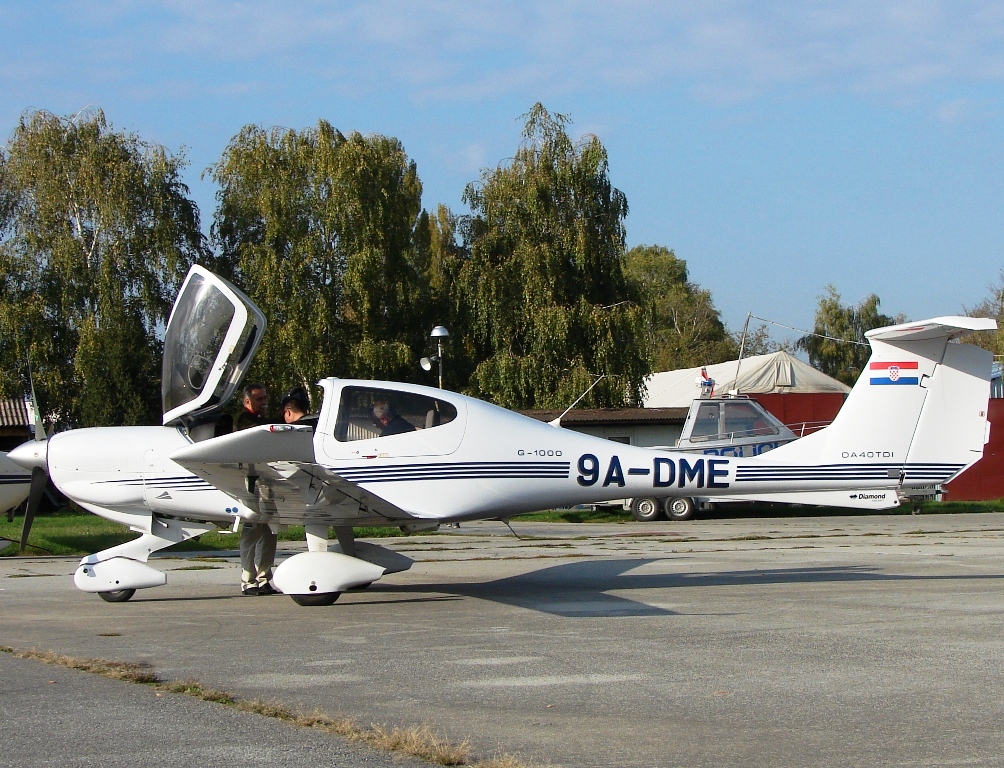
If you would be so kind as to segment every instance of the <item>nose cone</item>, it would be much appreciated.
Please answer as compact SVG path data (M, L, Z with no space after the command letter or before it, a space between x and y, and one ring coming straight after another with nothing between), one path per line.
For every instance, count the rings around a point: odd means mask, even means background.
M33 441L27 442L9 451L7 455L10 460L23 467L30 470L36 468L47 469L47 460L48 440L42 441Z

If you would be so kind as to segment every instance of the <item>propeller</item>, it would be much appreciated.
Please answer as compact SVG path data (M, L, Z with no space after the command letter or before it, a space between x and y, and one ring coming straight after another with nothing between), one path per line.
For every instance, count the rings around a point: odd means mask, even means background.
M21 536L20 547L20 554L25 552L32 525L48 480L46 469L37 466L32 468L29 494Z
M20 553L25 552L32 525L47 484L47 438L39 411L29 362L29 371L34 429L34 441L19 446L8 454L9 458L27 468L31 467L31 477L20 543Z

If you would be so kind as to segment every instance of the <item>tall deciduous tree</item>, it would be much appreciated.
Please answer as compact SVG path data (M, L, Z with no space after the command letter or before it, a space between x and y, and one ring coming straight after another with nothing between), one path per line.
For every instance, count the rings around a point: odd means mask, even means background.
M628 250L625 259L625 275L636 288L649 315L648 326L655 370L664 371L722 362L733 358L737 351L734 341L728 333L712 300L710 292L689 281L686 262L665 247L640 245Z
M160 415L159 369L161 350L158 336L178 286L190 264L205 254L198 213L179 177L185 159L128 132L114 131L100 109L66 119L40 111L23 116L7 145L0 166L0 381L4 394L12 397L25 391L25 361L32 361L36 391L46 412L69 425L157 423Z
M415 379L417 357L431 328L427 290L421 274L429 255L417 250L415 232L420 217L421 187L416 168L396 139L352 133L346 136L321 119L316 127L298 131L247 126L234 138L210 173L220 187L213 232L224 260L232 265L233 277L264 311L270 324L251 375L277 389L300 383L309 388L326 375Z
M802 337L796 344L808 353L810 364L827 374L849 385L853 385L864 368L870 355L870 349L864 334L869 330L903 321L902 317L888 317L879 311L880 299L874 294L867 296L857 306L843 305L839 294L834 286L828 285L825 296L820 297L815 317L814 334Z
M623 273L624 219L628 210L626 198L609 180L607 153L598 138L589 135L574 143L566 133L567 117L550 114L538 103L525 116L523 141L510 164L482 172L481 182L467 186L464 197L473 214L466 229L471 254L460 270L456 295L462 306L463 328L474 365L468 390L509 408L558 407L569 404L601 374L607 376L583 404L618 406L639 403L644 375L649 372L643 309L637 304Z
M966 314L976 317L983 317L996 319L998 324L998 331L991 333L983 333L973 334L966 339L967 343L972 343L987 349L999 357L1004 355L1004 270L1001 271L997 283L990 286L988 295L978 304L965 310Z
M463 299L456 290L461 269L469 256L469 251L462 239L463 219L452 213L445 205L438 205L435 214L421 213L416 231L416 263L421 276L427 331L434 325L442 325L450 329L452 336L446 340L444 381L447 388L458 389L465 387L473 368L473 349L469 334L463 333L463 321L460 316ZM421 375L418 382L429 384L435 381L434 374ZM428 348L432 351L431 339Z

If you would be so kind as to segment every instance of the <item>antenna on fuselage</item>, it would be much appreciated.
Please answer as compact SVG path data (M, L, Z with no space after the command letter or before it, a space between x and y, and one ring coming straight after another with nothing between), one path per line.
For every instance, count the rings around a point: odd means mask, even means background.
M559 417L553 420L548 422L548 424L554 427L560 427L561 419L566 415L607 375L602 373Z
M510 523L510 518L499 518L500 521L504 523L513 535L519 540L525 540L520 536L516 532L512 527Z

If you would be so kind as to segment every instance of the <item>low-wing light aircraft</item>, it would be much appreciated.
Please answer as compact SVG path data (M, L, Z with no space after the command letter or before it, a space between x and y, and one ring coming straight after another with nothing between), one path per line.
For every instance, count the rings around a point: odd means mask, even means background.
M0 514L21 504L29 495L31 473L21 466L15 463L8 458L6 453L0 452Z
M411 561L386 549L353 539L353 526L396 526L412 531L436 529L441 523L508 517L536 510L654 493L832 504L863 494L885 502L900 490L946 482L982 457L986 436L991 354L974 346L951 342L966 332L996 328L993 320L949 316L870 331L872 357L835 421L827 428L757 457L718 457L634 447L555 427L454 392L410 384L329 378L320 381L324 394L320 413L304 422L258 426L241 432L219 434L219 415L239 386L265 328L265 317L239 289L200 267L193 267L180 291L166 331L163 370L163 426L77 429L17 447L9 456L24 467L46 470L57 488L87 510L128 526L142 535L132 541L83 558L73 578L78 588L114 601L127 600L138 589L164 585L167 576L146 563L152 552L211 530L247 521L305 525L307 550L283 560L274 573L274 585L302 605L332 604L341 592L409 567ZM397 413L392 430L373 414ZM328 547L331 526L338 542Z
M25 552L27 536L47 483L45 467L25 467L9 458L7 454L0 452L0 512L6 511L13 521L14 508L27 499L20 551ZM33 382L31 386L32 398L32 409L34 416L34 435L36 440L45 441L45 435L38 412Z

